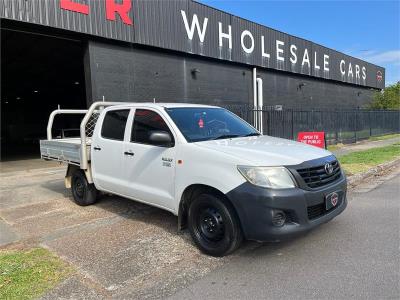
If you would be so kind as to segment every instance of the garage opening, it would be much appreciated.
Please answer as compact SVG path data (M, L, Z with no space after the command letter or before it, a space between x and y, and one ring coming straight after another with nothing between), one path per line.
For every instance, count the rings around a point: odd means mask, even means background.
M83 61L84 51L84 45L81 41L48 35L38 34L30 32L2 27L1 32L1 156L1 161L39 158L39 140L46 138L46 128L49 114L59 106L63 108L86 108L85 82ZM66 134L61 131L63 127L62 120L58 126L60 132L55 134Z

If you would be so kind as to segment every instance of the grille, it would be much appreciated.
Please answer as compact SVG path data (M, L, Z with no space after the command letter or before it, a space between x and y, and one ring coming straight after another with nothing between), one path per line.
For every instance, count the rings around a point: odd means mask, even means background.
M327 212L325 208L325 204L324 203L316 205L307 207L308 218L311 220L315 219L322 216Z
M341 174L340 167L337 161L332 162L333 170L332 174L326 174L325 165L310 168L300 169L296 170L310 188L316 188L324 186L333 182L340 178Z
M340 205L338 204L337 206L333 207L328 210L326 210L325 203L321 203L316 205L310 206L307 207L307 211L309 220L312 220L322 216L332 211L338 207Z
M298 223L297 218L294 212L290 211L285 211L286 217L286 223Z

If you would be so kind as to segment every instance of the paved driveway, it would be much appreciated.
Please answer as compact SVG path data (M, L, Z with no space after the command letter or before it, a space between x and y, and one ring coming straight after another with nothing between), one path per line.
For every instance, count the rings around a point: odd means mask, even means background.
M278 244L261 244L248 242L235 254L222 259L213 258L202 255L192 243L187 233L177 233L177 218L167 212L118 197L104 195L98 204L88 207L79 207L71 201L70 191L65 189L63 184L64 168L49 168L12 172L1 172L0 177L0 233L7 233L8 241L17 241L12 245L34 246L39 244L50 249L75 266L78 272L44 297L50 299L154 298L172 296L176 298L227 298L279 298L283 297L296 298L390 297L398 295L398 268L399 264L398 251L398 200L399 190L391 183L371 191L371 185L360 186L359 193L351 193L349 208L338 218L303 237L290 242Z
M78 298L97 299L113 297L124 298L138 297L143 298L163 297L169 295L227 262L235 256L222 259L211 258L200 253L193 244L188 233L177 233L177 217L165 211L118 197L106 195L102 196L98 204L87 207L79 207L72 202L70 192L64 188L63 176L65 172L64 168L50 168L46 169L32 169L28 171L4 172L0 175L0 235L4 237L3 244L13 240L25 246L34 246L39 244L50 249L77 268L77 273L45 297L51 299L60 297L74 299ZM248 243L237 255L259 245L255 243Z

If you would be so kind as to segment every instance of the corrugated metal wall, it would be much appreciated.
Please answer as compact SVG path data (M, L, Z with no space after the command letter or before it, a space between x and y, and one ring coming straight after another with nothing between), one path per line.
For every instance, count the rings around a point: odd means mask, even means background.
M128 16L133 20L133 25L126 25L117 15L115 21L106 20L105 0L73 0L77 3L89 5L90 13L87 15L60 8L60 0L0 0L0 17L9 19L38 24L134 43L157 47L225 60L290 72L349 83L383 89L385 80L377 80L378 70L384 75L385 70L382 68L308 41L254 23L204 5L190 0L132 0L132 8ZM204 41L201 43L196 29L192 40L189 39L185 27L182 10L191 26L193 17L197 16L201 28L203 28L204 20L208 19ZM241 33L246 30L250 32L254 40L254 50L250 53L246 53L241 46ZM227 33L230 25L232 32L232 49L230 49L228 39L224 37L222 48L219 44L219 23L222 23L222 32ZM361 69L364 65L367 70L366 81L355 75L356 64ZM291 54L290 47L293 43L297 48L297 64L290 63ZM277 40L285 43L279 47L283 50L284 61L277 59ZM307 49L310 62L310 68L307 64L301 65L305 49ZM324 71L324 54L329 55L329 71ZM345 62L346 75L342 76L339 68L342 58ZM252 39L247 35L243 40L245 47L250 48ZM262 57L261 40L264 36L264 52L270 54L270 58ZM353 76L347 76L350 62L352 64ZM120 3L123 0L114 0Z
M106 19L105 5L102 1L74 0L74 2L89 5L90 13L87 15L66 10L60 8L60 0L0 0L0 17L3 18L43 25L68 30L94 35L103 37L131 42L135 41L134 26L128 26L121 22L110 21ZM130 17L134 18L132 12Z
M88 50L90 59L91 101L96 101L104 98L110 101L126 101L145 102L152 101L154 97L157 102L184 102L210 104L223 106L232 105L252 105L252 68L247 65L217 62L187 55L172 54L163 53L156 50L140 49L95 42L90 42ZM371 101L373 93L370 89L335 82L304 77L293 74L264 69L260 69L258 73L263 80L264 105L269 106L282 105L284 109L289 108L318 109L352 109L364 106ZM299 83L305 83L303 87L299 89Z
M155 51L113 45L95 42L90 42L88 48L90 60L91 83L92 89L91 96L93 101L104 99L111 101L119 101L150 102L155 98L157 102L180 102L224 104L247 104L252 97L252 70L245 66L212 62L208 60L195 57L162 53Z

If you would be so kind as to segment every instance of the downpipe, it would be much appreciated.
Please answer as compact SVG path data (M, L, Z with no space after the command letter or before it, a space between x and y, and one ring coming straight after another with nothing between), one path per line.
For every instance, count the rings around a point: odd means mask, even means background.
M263 110L262 112L263 106L263 80L259 77L257 77L257 69L253 67L253 107L254 111L253 116L253 124L256 129L262 134L263 134Z
M253 124L256 129L258 129L258 115L257 106L258 108L257 99L257 69L255 68L253 68Z
M263 133L264 135L263 130L263 81L261 78L257 78L256 80L257 84L257 91L258 105L257 109L258 113L258 119L259 117L258 123L259 127L258 129L262 135Z

